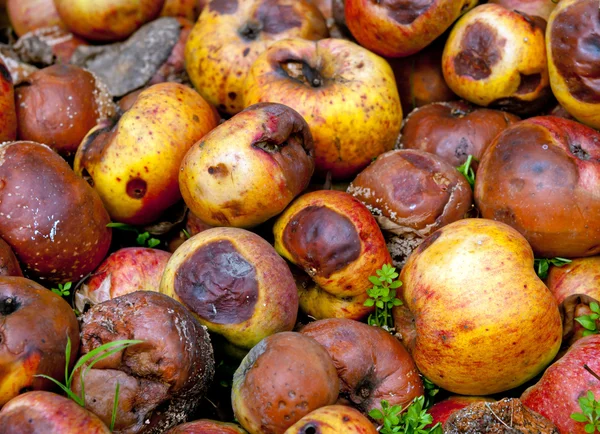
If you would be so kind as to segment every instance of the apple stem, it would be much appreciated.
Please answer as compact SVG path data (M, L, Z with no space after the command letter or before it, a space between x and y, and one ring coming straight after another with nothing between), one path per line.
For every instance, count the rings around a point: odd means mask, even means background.
M593 371L587 364L584 364L583 366L586 371L587 371L598 380L600 381L600 376Z

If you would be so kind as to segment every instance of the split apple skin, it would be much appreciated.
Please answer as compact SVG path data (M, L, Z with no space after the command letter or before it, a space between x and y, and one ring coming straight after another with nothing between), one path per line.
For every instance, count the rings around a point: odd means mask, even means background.
M71 399L50 392L40 391L31 391L18 396L5 405L0 412L0 434L12 434L16 433L41 434L59 433L64 434L111 434L109 428L94 414L81 407Z
M476 204L484 218L497 220L510 225L519 231L531 245L536 256L546 258L557 257L576 258L600 254L600 225L597 218L600 212L600 133L577 122L551 116L528 118L508 128L496 137L483 156L478 168L474 194Z
M398 292L405 305L393 308L395 323L404 344L409 349L420 372L435 384L451 392L467 395L487 395L502 392L519 386L537 375L550 363L559 350L562 334L561 318L555 299L535 273L533 266L533 253L525 238L508 225L485 219L463 219L443 227L426 239L413 253L402 270L400 278L403 284Z
M594 0L562 0L556 7L550 16L546 36L546 43L548 54L548 65L552 90L559 103L573 116L581 122L595 128L600 128L600 83L597 70L599 58L595 49L597 36L600 31L600 20L597 13L598 5Z
M540 111L551 100L552 94L549 81L545 41L544 37L545 21L538 17L531 17L502 7L496 4L483 4L475 8L463 16L453 28L447 40L442 58L442 70L448 86L460 97L480 106L504 109L519 115L529 115Z
M352 34L361 45L374 52L389 57L404 57L417 52L426 47L451 26L454 21L462 14L477 4L478 0L433 0L424 2L413 0L406 1L390 0L377 1L365 0L345 0L345 21Z
M55 26L65 27L57 12L54 0L7 0L6 7L10 22L16 34L20 37L31 31L41 28Z
M79 344L79 326L74 313L67 302L49 290L30 280L20 277L11 277L1 276L0 281L0 322L1 326L0 353L0 407L26 389L49 390L55 387L51 381L35 376L40 374L49 376L59 381L64 381L65 363L65 351L67 339L71 340L72 347L76 349ZM71 353L70 365L74 364L77 354L76 350Z
M247 434L247 432L238 425L232 423L228 423L217 421L204 419L186 423L177 426L169 430L164 434Z
M278 332L292 330L295 324L298 308L298 295L289 267L268 242L252 232L235 228L213 228L202 232L189 239L178 248L169 260L160 284L160 291L172 297L187 307L203 325L213 332L224 336L227 341L237 347L248 350L265 337Z
M106 226L110 221L108 214L96 192L81 178L74 173L64 159L45 145L32 142L11 142L0 145L0 177L3 187L0 191L0 233L5 241L10 245L21 264L25 275L56 283L77 281L95 269L105 257L110 247L112 230Z
M153 222L168 208L181 199L178 182L180 165L187 151L200 139L217 125L212 108L198 93L186 86L176 83L161 83L149 87L140 94L133 105L117 122L109 121L100 124L90 131L77 150L73 169L81 176L89 177L95 189L102 199L113 220L134 225L141 225Z
M281 213L291 201L307 187L314 170L314 149L312 136L306 121L294 110L281 104L262 103L250 106L213 130L189 150L182 162L179 174L179 186L184 200L192 212L203 222L215 226L254 227Z
M10 72L2 60L0 58L0 143L16 140L17 122L13 81Z
M371 421L365 416L356 410L350 407L342 405L330 405L315 410L305 416L292 426L286 430L284 434L303 434L308 433L331 434L337 434L341 433L350 434L377 434L378 432Z
M393 72L385 60L356 44L342 39L324 39L316 42L296 38L277 42L259 56L248 72L244 87L244 102L246 106L261 102L277 102L293 108L308 122L315 144L315 163L317 176L325 176L329 171L334 180L348 179L368 165L374 157L393 148L400 131L402 116L402 110Z
M258 56L277 40L292 38L301 38L311 40L318 40L329 36L325 19L317 7L310 0L212 0L204 9L191 33L186 46L185 59L189 76L194 86L207 101L217 107L220 111L230 114L236 114L249 104L244 104L242 93L245 79L249 69Z

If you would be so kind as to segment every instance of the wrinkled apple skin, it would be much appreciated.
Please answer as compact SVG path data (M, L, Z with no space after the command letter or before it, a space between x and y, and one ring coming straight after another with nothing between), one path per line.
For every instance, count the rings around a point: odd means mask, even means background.
M404 57L419 51L431 43L447 29L463 13L477 4L477 0L433 0L424 2L412 0L407 1L389 0L378 1L364 0L345 0L345 21L352 34L362 46L378 54L390 57Z
M0 58L0 143L15 140L17 136L17 123L13 82L10 72L4 63Z
M23 277L22 271L15 255L10 246L0 237L0 276L12 276Z
M524 235L538 257L561 257L572 258L596 255L600 252L600 226L596 217L600 212L600 133L577 122L551 116L543 116L524 120L504 130L489 146L479 164L474 194L476 204L484 218L498 220L510 225Z
M203 222L215 226L253 227L281 213L291 201L307 187L314 170L313 140L307 123L298 113L286 106L279 104L264 103L251 106L217 127L189 150L182 162L179 174L179 184L183 199L193 213Z
M38 434L51 434L55 433L66 434L110 434L111 432L108 428L97 416L81 407L74 401L65 397L49 392L39 391L32 391L16 397L4 406L0 412L0 434L13 434L17 433Z
M501 108L517 114L531 114L537 112L549 102L551 96L544 36L545 21L538 17L530 17L504 8L495 4L484 4L475 8L463 16L453 28L447 40L442 59L442 68L445 80L451 89L459 96L477 105L494 108Z
M586 294L600 301L600 257L594 257L573 259L572 262L559 267L552 265L549 270L546 284L549 289L554 295L559 304L563 302L567 297L576 294Z
M65 26L58 14L53 0L8 0L6 3L7 12L12 26L15 32L19 37L31 31L39 28L53 26Z
M133 105L114 125L110 123L102 124L91 130L83 140L75 156L74 171L82 176L87 172L113 220L134 225L141 225L153 222L168 208L181 199L178 182L180 165L188 149L217 125L211 106L191 88L177 83L161 83L149 87L140 94Z
M581 122L595 128L600 128L600 86L598 79L597 65L599 60L598 53L595 49L597 36L600 31L600 19L597 14L598 4L593 0L562 0L556 7L550 16L546 36L546 44L548 55L548 66L552 90L559 103L573 116Z
M54 64L68 64L75 51L81 46L90 45L84 40L76 36L63 27L55 25L48 27L42 27L27 33L20 40L19 44L31 43L26 41L30 41L39 40L49 47L52 53L55 57ZM112 96L108 95L107 101L112 102Z
M532 16L538 16L548 21L550 14L561 0L489 0L488 2L500 5L509 10L516 10Z
M277 42L259 56L251 68L246 79L244 91L244 102L246 106L260 102L279 102L295 109L308 122L315 144L315 156L316 174L324 177L328 171L334 180L345 179L353 176L369 164L373 158L386 151L393 149L401 127L402 110L393 72L385 60L352 42L340 39L325 39L315 42L296 38Z
M292 38L302 38L310 40L318 40L329 36L325 19L317 7L307 0L212 0L202 12L188 39L185 52L185 60L189 76L194 86L207 101L223 112L230 114L236 114L249 104L244 105L242 93L247 72L258 56L277 40Z
M307 433L334 434L344 433L349 434L377 434L378 432L369 419L356 410L350 407L342 405L330 405L315 410L305 416L292 426L286 430L284 434L303 434Z
M228 423L211 420L196 420L198 421L189 422L175 427L166 432L165 434L247 434L247 432L237 425L232 423Z
M600 372L600 335L592 335L578 340L567 352L564 356L547 368L540 380L523 393L521 400L525 406L549 419L557 426L561 433L578 434L585 434L585 423L577 422L570 418L572 413L581 413L581 408L577 400L591 391L597 399L600 395L600 382L584 368L585 364L596 373Z
M265 337L277 332L293 330L298 310L298 297L294 281L288 266L268 242L252 232L236 228L212 228L204 231L190 238L177 249L168 262L160 286L160 291L172 297L183 304L212 332L223 335L231 344L244 349L250 349Z
M280 434L310 412L321 407L334 404L338 398L339 382L334 364L327 351L312 338L293 332L282 332L266 338L258 344L247 354L234 374L232 390L232 404L235 417L250 434Z
M68 29L75 34L91 41L108 42L123 40L132 34L144 24L156 18L162 10L165 0L110 0L106 1L74 0L54 0L55 5L59 16Z
M461 409L462 409L475 402L494 402L494 399L483 397L467 396L453 395L441 401L436 402L427 412L432 416L433 420L430 426L433 426L439 422L443 425L451 414Z
M65 366L65 351L67 339L71 340L72 348L79 348L79 326L74 313L67 302L49 290L30 280L20 277L11 277L1 276L0 281L0 374L0 407L26 389L45 390L54 389L54 383L34 375L44 374L62 382L64 378ZM77 350L71 352L70 366L76 361Z
M400 278L403 284L399 290L404 306L394 307L394 316L404 344L410 351L421 373L438 386L455 393L467 395L486 395L501 392L518 386L531 379L547 366L557 353L561 343L562 331L561 317L555 299L535 273L533 266L533 253L526 241L517 231L505 224L485 219L464 219L445 226L426 239L413 253L402 270ZM408 325L401 318L413 318Z

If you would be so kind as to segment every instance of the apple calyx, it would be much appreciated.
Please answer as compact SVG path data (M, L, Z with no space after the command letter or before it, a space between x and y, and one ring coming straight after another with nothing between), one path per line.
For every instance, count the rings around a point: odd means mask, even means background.
M19 301L13 297L9 297L2 300L0 300L0 315L3 316L7 316L15 312L19 309L20 305Z
M247 40L251 41L256 40L263 29L262 23L255 21L247 21L239 30L240 36Z
M283 72L290 78L301 82L314 88L320 87L324 84L324 80L317 68L312 67L303 61L293 60L286 60L280 63L280 66Z

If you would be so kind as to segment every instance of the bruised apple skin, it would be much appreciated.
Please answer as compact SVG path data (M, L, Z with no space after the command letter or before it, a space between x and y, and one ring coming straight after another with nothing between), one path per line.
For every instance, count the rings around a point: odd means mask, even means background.
M15 105L13 81L10 72L4 63L0 58L0 143L16 140L17 126L16 110Z
M402 57L410 55L419 51L428 45L449 28L454 21L463 13L477 4L478 0L431 0L427 1L413 0L384 0L375 2L370 0L345 0L345 21L352 34L361 45L375 53L389 57Z
M335 404L338 397L339 381L333 361L325 349L312 338L293 332L282 332L265 338L248 353L234 374L232 389L232 405L236 420L251 434L282 434L291 426L310 412L324 406Z
M136 291L152 291L159 292L160 281L171 253L156 249L140 247L127 247L112 253L100 265L83 283L77 290L75 294L75 306L80 312L84 312L87 305L91 306Z
M307 123L297 112L281 104L262 103L251 106L217 127L189 150L182 162L179 177L180 189L185 202L193 213L203 222L216 226L253 227L282 212L291 201L307 187L314 170L313 140Z
M0 237L0 276L12 276L23 277L22 271L19 263L10 246Z
M531 16L538 16L548 21L550 14L561 0L489 0L488 2L500 5L509 10L519 11Z
M294 109L308 122L315 144L315 160L316 174L323 178L329 171L334 181L351 178L370 163L373 158L386 151L393 149L401 128L402 110L393 72L385 60L356 44L342 39L324 39L316 42L296 38L277 42L259 56L250 69L245 82L244 103L249 105L261 102L278 102Z
M75 174L64 160L47 146L31 142L11 142L0 145L0 234L10 246L22 265L25 275L53 282L71 282L79 280L96 268L106 256L111 243L112 229L105 227L110 221L108 214L96 192L82 179Z
M410 113L404 121L401 132L400 145L403 149L417 149L438 155L454 167L464 164L470 154L477 160L480 160L486 148L499 133L520 120L517 116L503 111L481 108L464 101L445 102L433 103L419 108Z
M39 391L31 391L18 396L5 405L0 412L0 434L22 433L33 434L48 434L52 433L71 434L85 433L90 434L110 434L111 432L108 428L97 416L78 405L75 401L51 392Z
M177 249L168 262L160 284L160 291L172 297L187 307L210 331L224 336L227 341L237 347L248 350L265 337L278 332L292 330L295 324L298 308L298 295L289 267L268 242L252 232L236 228L212 228L204 231L190 238Z
M377 434L378 432L369 419L356 410L350 407L342 405L330 405L315 410L305 416L292 426L286 430L284 434L304 434L308 433L331 434L345 433L348 434Z
M247 434L247 432L238 425L232 423L228 423L206 419L186 423L175 427L166 432L165 434Z
M318 40L329 36L325 19L317 7L310 0L211 0L201 14L189 37L185 52L187 71L194 86L206 100L223 112L232 115L237 113L250 104L244 105L242 94L245 79L249 69L258 56L277 40L292 38L302 38L310 40Z
M581 122L595 128L600 128L600 116L598 108L600 104L600 77L598 73L597 66L600 56L595 48L598 43L598 35L600 31L600 18L597 13L597 3L593 0L562 0L555 8L549 19L546 35L546 44L548 55L548 66L552 90L559 103L573 116Z
M386 400L390 406L399 405L404 409L416 398L424 394L423 384L418 371L410 355L399 340L383 329L348 319L326 319L310 323L299 331L304 335L313 338L327 350L337 370L340 381L339 400L353 406L365 414L376 408L381 410L381 401Z
M570 258L591 256L600 253L600 229L596 217L600 211L600 202L598 198L600 177L600 133L577 122L551 116L543 116L524 120L506 129L490 144L479 165L474 194L476 204L484 218L501 221L517 229L530 243L536 256L548 258L556 256Z
M88 176L105 205L113 220L134 225L151 224L166 210L181 199L178 182L180 165L187 151L200 139L217 125L214 114L209 104L193 89L177 83L161 83L149 87L140 94L133 105L117 122L109 121L100 124L89 132L80 145L75 156L74 169L80 176Z
M55 26L65 27L60 18L57 11L53 0L8 0L6 3L6 10L12 26L16 34L20 37L33 30L44 27Z
M25 390L47 390L56 388L51 381L35 376L40 374L49 376L61 382L64 380L65 364L65 348L69 338L74 349L79 347L79 326L74 313L67 302L57 295L33 281L20 277L0 276L0 373L0 408L7 402ZM75 361L77 352L73 351L69 362L71 366Z
M539 111L551 101L552 94L549 81L544 33L546 22L542 18L530 16L504 8L496 4L484 4L475 8L463 16L453 28L447 40L442 59L442 70L448 86L460 97L480 106L503 109L520 115L530 115Z
M166 0L115 0L107 1L73 0L54 0L55 5L59 16L68 29L75 34L87 40L98 42L113 42L125 39L132 34L144 24L158 17Z
M479 218L461 220L443 227L426 239L410 256L400 275L403 284L398 292L405 305L393 308L394 321L403 343L409 350L420 372L435 384L453 393L468 395L487 395L502 392L519 386L537 375L550 363L559 350L562 334L561 318L555 299L535 273L533 266L533 253L525 238L507 224Z
M97 363L85 375L85 406L107 424L111 422L116 384L121 384L114 432L123 434L144 433L161 433L183 421L197 408L213 377L215 364L212 347L208 333L185 307L171 298L157 292L137 291L96 305L83 315L81 322L81 351L82 356L104 344L124 339L131 339L144 341L127 348ZM80 369L74 375L73 390L76 394L81 395Z
M54 65L35 72L19 84L15 89L18 136L19 140L27 140L46 144L62 155L68 156L75 153L81 141L86 135L100 120L109 118L115 114L115 106L105 86L88 71L72 65Z

